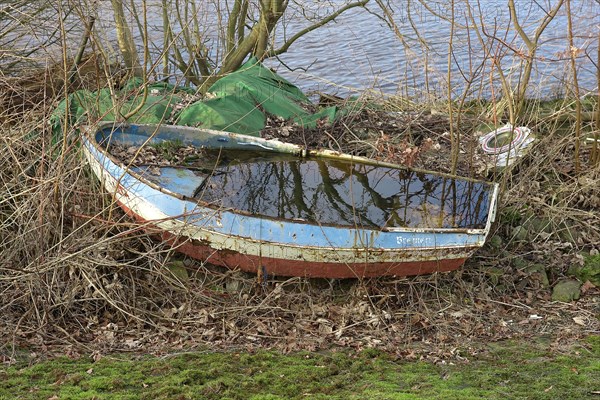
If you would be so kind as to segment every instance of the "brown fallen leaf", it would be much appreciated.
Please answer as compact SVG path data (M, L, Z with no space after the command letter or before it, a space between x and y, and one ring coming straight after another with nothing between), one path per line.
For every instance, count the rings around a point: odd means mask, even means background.
M580 287L581 294L585 294L588 291L595 288L595 285L591 282L588 280Z

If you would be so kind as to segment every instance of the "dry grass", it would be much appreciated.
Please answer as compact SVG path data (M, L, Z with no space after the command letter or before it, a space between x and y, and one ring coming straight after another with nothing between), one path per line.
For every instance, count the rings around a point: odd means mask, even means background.
M83 162L73 132L56 142L46 121L57 99L48 89L46 74L38 74L39 81L7 78L0 83L4 101L0 139L1 186L0 209L0 332L6 339L0 346L0 353L9 358L18 346L75 347L80 351L99 352L117 350L161 352L205 344L212 346L275 347L287 352L298 349L314 350L334 345L358 347L377 346L406 357L429 357L433 359L460 357L453 349L478 346L472 343L521 336L552 334L557 340L599 331L597 297L585 296L576 304L551 303L549 290L536 274L529 273L513 261L515 257L547 266L550 285L565 274L577 250L589 250L600 242L598 167L574 173L572 134L560 130L555 118L543 120L535 126L541 138L533 153L512 169L492 178L502 181L505 189L496 234L504 238L502 248L484 248L465 268L453 273L400 279L340 280L270 278L259 283L256 277L180 258L168 247L145 236L142 227L123 215L94 179ZM396 157L399 148L419 147L428 137L440 142L448 122L442 116L418 118L413 113L407 125L396 119L397 131L386 130L387 139L363 126L364 136L352 136L346 120L346 136L320 135L366 152L385 145L389 156ZM524 239L515 238L514 229L535 217L545 217L552 229L533 232ZM574 240L565 240L560 229L578 232ZM588 288L589 294L597 293L598 288ZM573 324L574 316L585 323ZM410 130L413 139L404 138Z

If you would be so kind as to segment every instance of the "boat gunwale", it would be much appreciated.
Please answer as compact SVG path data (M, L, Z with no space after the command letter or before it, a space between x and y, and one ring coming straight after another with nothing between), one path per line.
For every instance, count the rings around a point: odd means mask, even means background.
M141 124L100 121L86 126L82 130L82 137L88 140L91 146L117 166L142 183L154 189L183 201L188 201L219 212L228 212L254 218L308 225L386 233L428 233L482 235L487 236L495 219L497 199L499 190L499 184L482 180L439 172L415 168L411 168L396 164L374 160L365 157L351 155L326 149L307 149L295 144L283 142L273 139L267 139L223 131L175 125L161 124ZM171 127L177 130L200 130L213 135L247 143L275 153L286 153L304 158L310 156L356 162L369 165L386 167L406 171L411 171L487 185L490 186L491 192L485 228L440 228L418 227L367 227L313 222L300 219L292 219L262 215L258 216L250 212L229 207L218 207L202 200L174 192L149 180L141 174L131 169L131 165L126 164L115 157L96 140L96 136L101 130L112 128L111 136L116 129L124 129L129 126L154 127L154 132L142 146L146 145L162 127ZM118 177L113 175L107 171L119 183L124 176ZM276 147L266 147L276 143ZM249 139L258 141L253 144ZM99 159L95 159L103 166Z

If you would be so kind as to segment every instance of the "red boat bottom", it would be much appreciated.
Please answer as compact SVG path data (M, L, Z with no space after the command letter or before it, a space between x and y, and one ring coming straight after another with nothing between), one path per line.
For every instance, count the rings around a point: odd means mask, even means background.
M465 263L465 258L449 259L426 261L363 263L352 263L318 262L302 260L291 260L274 258L243 254L229 250L216 250L207 245L201 244L196 241L180 239L168 232L161 232L161 239L173 245L176 250L195 259L234 269L238 269L255 274L260 268L269 275L282 276L291 276L321 278L356 278L386 276L405 276L427 274L437 272L443 272L455 270Z
M148 233L173 246L174 250L201 261L233 269L237 269L256 274L260 268L269 275L320 278L359 278L385 276L408 276L450 271L458 269L465 262L467 258L456 258L427 261L407 261L368 263L319 262L302 260L291 260L244 254L230 250L217 250L197 240L179 236L151 225L146 221L123 204L118 202L121 208L130 216L141 222L146 224L145 229Z

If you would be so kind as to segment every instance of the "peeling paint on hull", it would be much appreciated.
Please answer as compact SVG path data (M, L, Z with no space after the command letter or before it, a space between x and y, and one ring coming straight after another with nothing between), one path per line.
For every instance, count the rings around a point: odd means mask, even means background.
M381 230L325 226L290 220L270 220L237 213L233 210L216 210L173 194L144 180L114 159L99 146L91 133L83 136L84 153L93 171L116 201L129 215L137 219L149 233L172 245L176 250L199 260L251 272L261 269L272 275L338 278L415 275L455 270L460 267L473 252L483 244L494 216L497 186L491 199L490 212L485 229L403 229ZM294 146L266 140L210 131L211 138L217 136L220 142L228 141L250 142L262 147L271 146L275 152L284 144L286 151L295 151ZM181 127L164 127L173 130Z
M380 257L381 261L361 262L356 260L361 257L351 258L351 262L345 261L350 259L344 257L343 251L334 249L325 250L328 254L319 256L321 260L329 258L337 261L318 261L313 259L307 260L306 255L315 254L315 250L298 248L288 252L288 254L296 254L296 259L283 257L279 258L249 254L223 249L219 250L211 247L209 242L204 240L200 241L189 237L183 237L158 228L142 218L126 206L119 204L127 214L146 226L146 231L151 235L162 241L170 244L177 251L196 259L232 269L239 269L247 272L256 273L260 268L269 275L284 276L296 276L316 278L359 278L385 276L408 276L450 271L455 270L464 264L465 260L478 248L440 249L430 253L412 251L398 252L387 252L386 257ZM270 247L275 245L264 244L265 250ZM368 249L359 253L369 253ZM396 261L383 261L386 259L393 259ZM284 249L284 245L279 248Z
M339 262L324 262L284 259L250 255L234 252L218 251L208 246L196 245L191 241L174 237L168 233L163 233L162 238L175 245L177 250L191 257L230 268L238 268L244 271L255 273L262 267L267 274L279 276L297 276L319 278L356 278L386 276L405 276L427 274L437 272L443 272L455 270L465 263L466 258L447 259L416 261L405 261L385 262L358 263L354 262L347 263Z

